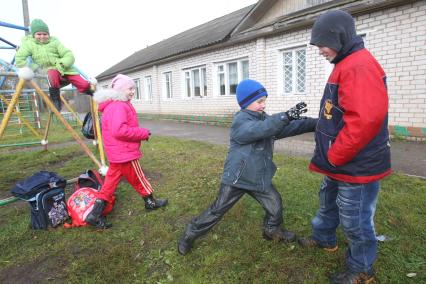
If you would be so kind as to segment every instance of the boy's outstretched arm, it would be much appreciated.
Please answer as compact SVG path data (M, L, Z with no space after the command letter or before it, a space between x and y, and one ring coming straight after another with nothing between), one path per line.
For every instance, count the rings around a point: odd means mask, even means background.
M289 120L284 113L278 113L264 120L250 120L239 123L233 124L231 127L231 139L235 140L238 144L247 144L263 139L274 136L278 129L280 129L285 125L289 124Z
M234 139L237 143L242 144L247 144L262 139L274 136L282 129L287 127L291 121L296 120L305 119L301 115L306 112L306 104L302 102L296 105L285 112L278 113L266 118L265 120L259 120L255 119L250 121L245 121L239 124L233 124L231 127L231 139Z
M276 139L280 139L292 136L299 135L304 133L316 131L315 130L318 119L316 118L305 118L307 119L297 120L291 121L289 125L284 126L280 132L276 135Z

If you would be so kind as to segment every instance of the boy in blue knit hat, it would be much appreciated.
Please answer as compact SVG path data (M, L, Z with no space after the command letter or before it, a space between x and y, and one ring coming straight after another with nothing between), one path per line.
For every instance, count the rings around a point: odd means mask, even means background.
M265 215L263 227L263 237L268 240L290 242L295 240L295 234L280 227L283 222L281 196L271 182L277 168L273 162L273 148L274 140L314 131L317 119L300 116L307 111L306 104L302 102L285 112L281 112L273 115L268 115L264 111L268 94L264 87L259 82L248 79L240 82L236 89L238 103L242 109L235 114L230 131L230 148L224 166L220 189L216 200L203 212L191 221L178 243L178 252L183 255L189 253L195 239L205 234L218 223L223 216L244 194L248 194L261 204L265 211Z

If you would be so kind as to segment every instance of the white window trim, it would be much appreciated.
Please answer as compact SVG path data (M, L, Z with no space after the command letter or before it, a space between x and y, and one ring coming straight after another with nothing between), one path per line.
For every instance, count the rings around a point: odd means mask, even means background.
M144 77L144 95L145 101L153 102L152 83L152 76L150 75L148 75ZM148 84L148 80L149 78L149 82ZM150 90L149 88L150 86Z
M182 78L181 82L182 92L182 99L188 100L191 99L199 99L207 97L207 93L204 93L204 87L203 80L204 76L202 70L202 69L206 69L206 75L207 77L207 66L205 65L199 65L197 66L183 69L182 72L181 78ZM195 90L194 83L193 70L198 70L199 72L200 84L200 96L195 96ZM190 88L191 93L188 97L186 79L187 81L186 73L189 72ZM207 78L205 78L206 87L207 85Z
M166 71L162 73L162 99L165 101L173 100L173 75L172 71ZM169 88L170 92L170 98L167 97L167 87L166 74L170 74L170 84Z
M243 76L242 63L244 61L248 61L249 67L249 71L250 69L250 60L248 56L242 56L244 57L233 58L231 59L218 61L213 63L213 96L216 97L226 97L235 96L235 94L230 94L229 89L229 83L228 64L233 63L237 63L237 83L241 81ZM218 67L220 66L223 65L224 67L225 90L225 94L223 95L220 94L220 90L218 76Z
M137 79L133 79L133 80L135 84L135 94L133 98L134 101L138 102L142 100L143 98L143 94L142 94L140 78L135 78ZM137 91L139 91L139 98L137 98Z
M277 79L278 77L277 84L277 93L281 96L292 96L290 97L299 96L306 96L307 92L307 83L308 78L307 73L308 61L307 57L308 53L308 46L310 46L306 43L302 43L300 44L296 44L283 46L277 50L277 72L278 70ZM286 52L292 51L293 52L300 49L305 49L306 53L306 59L305 78L306 82L305 83L305 92L302 92L304 93L294 91L290 93L285 93L284 90L284 82L283 59L283 54ZM293 87L295 78L291 78L293 79Z

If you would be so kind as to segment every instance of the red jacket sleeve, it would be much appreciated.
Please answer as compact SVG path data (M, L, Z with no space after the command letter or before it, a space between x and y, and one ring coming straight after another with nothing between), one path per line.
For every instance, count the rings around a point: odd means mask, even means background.
M382 77L385 74L380 74L373 68L366 66L359 66L351 69L346 72L342 72L339 85L338 97L340 106L344 109L344 113L343 117L344 125L328 152L328 160L334 165L338 166L346 164L354 158L379 132L387 115L388 105L388 100L386 88Z

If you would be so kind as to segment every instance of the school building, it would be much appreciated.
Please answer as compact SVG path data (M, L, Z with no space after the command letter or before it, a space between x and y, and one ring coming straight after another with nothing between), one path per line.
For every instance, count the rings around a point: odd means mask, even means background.
M257 3L188 30L132 54L97 76L100 86L106 86L118 72L133 77L137 85L137 94L132 102L140 115L177 119L215 121L228 120L239 108L235 98L236 85L244 78L256 79L263 84L269 93L267 108L268 114L283 111L300 101L306 101L309 109L308 115L317 117L324 86L333 66L320 56L317 48L309 44L311 28L317 16L331 9L342 9L354 16L358 34L363 37L366 45L383 67L387 75L390 107L389 112L389 123L392 134L424 139L426 135L426 0L417 1L405 0L261 0Z

